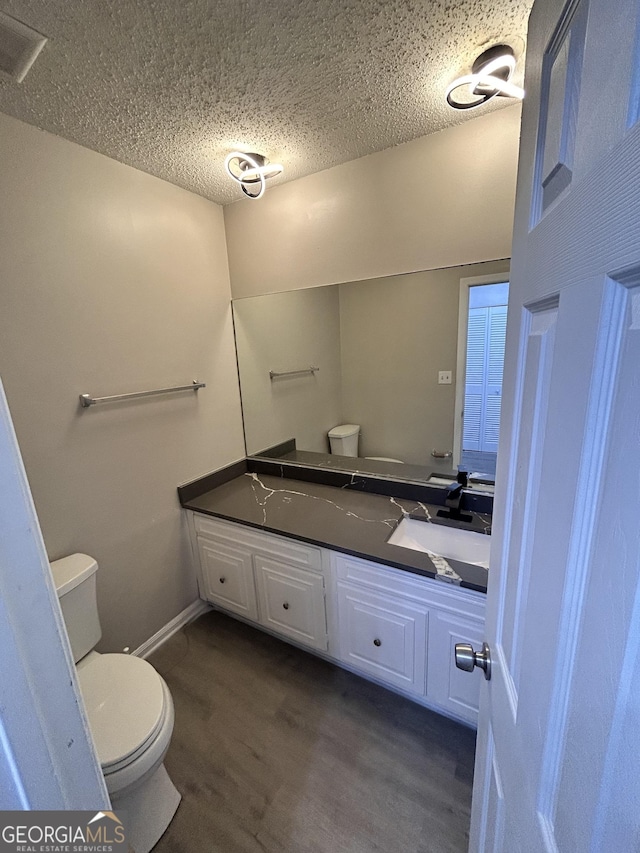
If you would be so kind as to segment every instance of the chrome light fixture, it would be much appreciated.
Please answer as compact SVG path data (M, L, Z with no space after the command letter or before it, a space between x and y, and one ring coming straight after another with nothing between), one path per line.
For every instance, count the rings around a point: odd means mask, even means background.
M274 177L283 171L283 165L270 163L265 156L253 153L236 152L229 153L225 159L225 167L230 177L239 183L245 195L252 199L260 199L265 192L267 179Z
M516 62L513 50L508 45L500 44L485 50L475 61L469 74L459 77L448 86L446 92L447 103L457 110L471 109L482 105L497 95L520 99L524 98L524 89L510 82L516 66ZM467 98L462 98L462 89L466 89Z

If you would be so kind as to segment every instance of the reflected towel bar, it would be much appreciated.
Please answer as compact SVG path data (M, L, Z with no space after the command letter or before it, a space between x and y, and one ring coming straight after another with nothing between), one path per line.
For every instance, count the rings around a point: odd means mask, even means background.
M167 393L184 391L189 390L197 391L198 389L206 387L205 383L200 382L193 380L192 384L158 389L147 391L129 393L95 398L88 394L83 394L79 395L81 406L85 408L95 405L105 403L140 398Z
M319 371L320 368L315 366L310 366L310 367L303 369L296 370L283 372L269 371L269 375L271 380L277 377L281 377L298 375L309 374L314 374Z

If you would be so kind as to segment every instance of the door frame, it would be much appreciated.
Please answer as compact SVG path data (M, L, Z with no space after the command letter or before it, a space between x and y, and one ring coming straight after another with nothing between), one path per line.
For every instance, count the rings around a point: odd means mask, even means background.
M462 422L464 405L467 343L469 301L470 288L474 286L496 284L510 281L510 270L499 273L494 273L481 276L465 277L460 279L459 294L456 372L455 404L454 411L454 432L452 465L454 472L460 463L462 451L463 426Z

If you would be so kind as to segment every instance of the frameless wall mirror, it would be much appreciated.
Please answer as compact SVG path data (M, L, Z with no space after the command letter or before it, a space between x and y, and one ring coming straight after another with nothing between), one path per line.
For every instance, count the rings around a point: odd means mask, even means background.
M509 261L505 260L466 265L234 300L233 305L247 455L269 455L295 463L368 472L397 479L425 482L435 475L445 475L459 465L494 478L498 427ZM337 434L344 440L330 442L329 433Z

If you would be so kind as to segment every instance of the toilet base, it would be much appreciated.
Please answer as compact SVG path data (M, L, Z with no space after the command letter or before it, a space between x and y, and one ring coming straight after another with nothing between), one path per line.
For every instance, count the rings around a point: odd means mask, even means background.
M128 845L138 853L149 853L167 829L180 803L181 795L175 788L162 762L152 775L140 786L120 797L116 794L111 794L111 801L114 811L123 810L124 814Z

